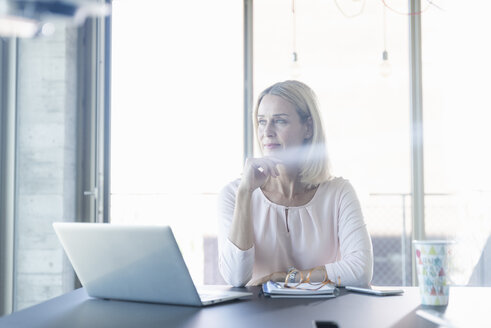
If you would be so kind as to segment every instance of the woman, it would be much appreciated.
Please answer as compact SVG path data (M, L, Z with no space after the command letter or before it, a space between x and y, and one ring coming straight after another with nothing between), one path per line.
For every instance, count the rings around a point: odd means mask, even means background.
M366 228L358 199L350 183L342 178L332 178L329 174L324 134L315 94L306 84L296 81L285 81L273 85L262 92L258 99L253 118L257 138L263 157L247 159L243 169L242 178L229 184L222 190L219 200L219 269L225 280L233 286L258 285L269 280L284 281L290 271L289 279L310 276L311 280L333 282L339 285L367 286L371 281L373 268L373 257L371 240Z

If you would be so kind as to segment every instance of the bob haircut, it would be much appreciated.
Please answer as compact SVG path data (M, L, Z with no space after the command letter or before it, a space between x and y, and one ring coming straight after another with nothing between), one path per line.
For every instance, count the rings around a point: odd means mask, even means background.
M300 174L301 182L306 184L308 188L313 188L317 186L321 183L327 181L331 178L330 168L325 141L325 136L316 95L312 89L304 83L294 80L288 80L283 82L279 82L267 88L259 95L253 115L254 129L257 138L258 121L257 116L259 106L264 96L269 95L273 95L278 96L294 105L302 123L305 123L310 117L312 121L312 137L305 142L306 154L304 161L301 166Z

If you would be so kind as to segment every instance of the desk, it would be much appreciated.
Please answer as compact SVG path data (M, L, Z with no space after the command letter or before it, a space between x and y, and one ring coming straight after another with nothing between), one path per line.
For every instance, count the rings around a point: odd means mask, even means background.
M202 308L95 299L87 296L86 291L82 288L37 305L0 318L0 327L159 327L245 327L249 328L270 327L279 327L312 328L312 320L328 320L337 322L340 328L357 327L436 327L438 326L416 315L416 311L421 308L418 287L404 287L406 293L401 296L389 296L383 297L352 293L342 289L338 298L328 299L272 299L261 295L258 287L246 288L255 294L249 299L230 302ZM491 321L491 287L451 287L450 302L446 310L450 314L464 319L467 327L491 327Z

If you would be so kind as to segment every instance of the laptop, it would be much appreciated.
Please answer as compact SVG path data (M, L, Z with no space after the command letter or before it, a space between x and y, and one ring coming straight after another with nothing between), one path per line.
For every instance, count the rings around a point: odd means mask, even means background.
M96 223L55 222L53 227L78 277L90 296L99 298L195 306L204 306L246 297L253 293L213 289L209 287L202 291L198 291L190 275L170 227L166 226L132 225Z

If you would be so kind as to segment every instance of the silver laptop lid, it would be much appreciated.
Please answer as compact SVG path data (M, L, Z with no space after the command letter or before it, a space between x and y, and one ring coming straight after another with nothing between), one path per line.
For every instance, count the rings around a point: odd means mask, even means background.
M172 232L169 226L149 226L95 223L54 223L53 226L82 284L90 296L103 298L201 306L200 299Z

